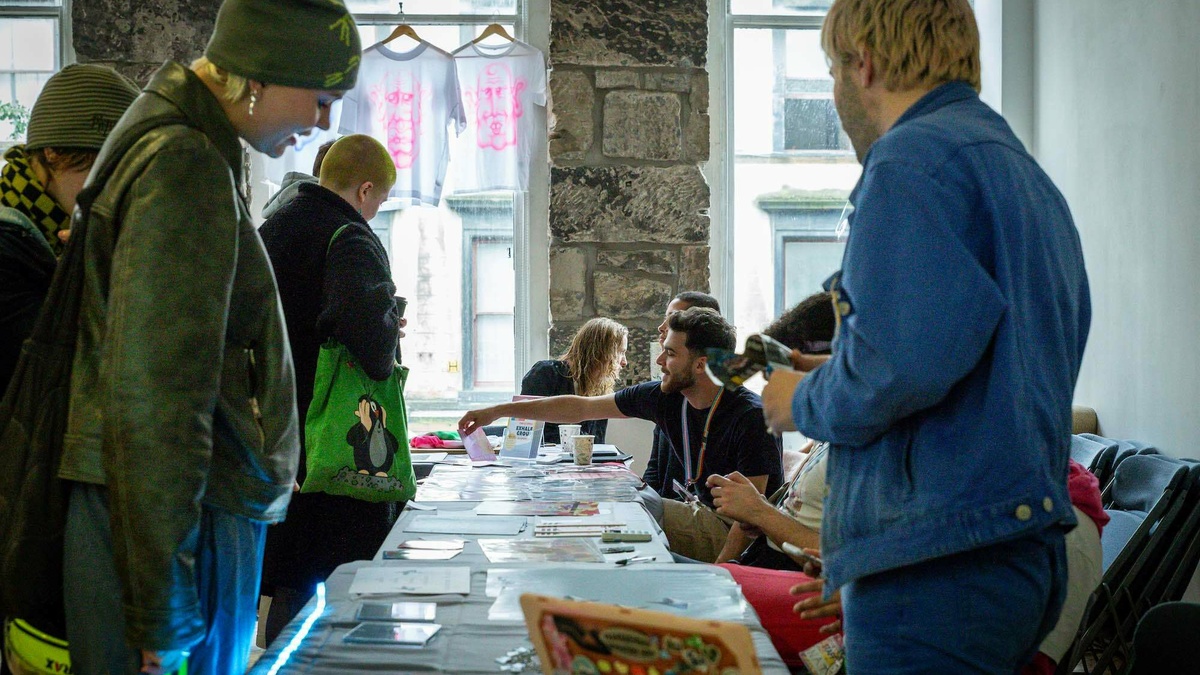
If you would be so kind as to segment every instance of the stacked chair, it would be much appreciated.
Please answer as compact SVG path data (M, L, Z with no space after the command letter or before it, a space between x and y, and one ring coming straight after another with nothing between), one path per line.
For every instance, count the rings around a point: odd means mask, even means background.
M1117 441L1088 434L1073 437L1072 457L1095 473L1103 487L1102 500L1112 520L1103 530L1104 572L1100 586L1093 592L1071 649L1058 665L1057 674L1080 672L1092 674L1129 672L1133 659L1133 636L1139 620L1154 606L1180 599L1200 558L1200 473L1200 463L1164 456L1152 447L1129 441Z

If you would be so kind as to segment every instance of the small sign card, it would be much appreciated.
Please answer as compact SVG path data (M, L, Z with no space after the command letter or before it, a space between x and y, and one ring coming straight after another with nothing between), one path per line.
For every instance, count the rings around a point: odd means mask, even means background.
M508 422L502 447L500 457L504 458L535 459L541 446L544 428L544 421L511 417ZM518 395L513 397L513 401L531 400L539 397Z

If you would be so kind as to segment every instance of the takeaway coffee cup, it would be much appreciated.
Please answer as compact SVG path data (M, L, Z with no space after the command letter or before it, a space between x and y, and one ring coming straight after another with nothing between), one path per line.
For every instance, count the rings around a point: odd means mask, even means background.
M561 424L559 427L559 439L560 445L566 452L572 452L573 445L571 439L581 433L581 425L575 424Z
M591 465L593 452L594 435L577 435L572 438L572 449L575 465Z

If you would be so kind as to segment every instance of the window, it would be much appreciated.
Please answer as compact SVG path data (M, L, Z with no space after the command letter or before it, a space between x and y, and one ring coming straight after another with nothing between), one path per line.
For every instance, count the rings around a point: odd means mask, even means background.
M64 9L62 0L0 0L0 149L24 141L29 112L47 80L67 62L64 46L65 16L70 12Z
M511 226L513 219L513 202L511 194L452 196L447 198L448 206L462 217L463 239L463 325L470 329L463 331L462 354L468 355L463 364L463 398L474 400L479 395L491 391L511 393L515 369L513 332L515 315L515 281L513 277L513 238Z
M406 338L401 343L404 364L411 368L405 391L412 431L452 428L465 409L511 397L519 377L536 358L544 358L545 342L529 338L548 329L529 308L548 305L543 291L527 281L538 276L538 258L545 258L545 243L534 253L526 214L537 211L529 206L530 195L549 181L536 153L531 164L530 192L459 192L455 185L456 138L452 132L449 167L439 206L413 205L407 200L388 200L371 224L387 248L398 294L408 299ZM355 14L364 48L386 39L398 23L409 23L423 39L448 52L477 37L489 23L500 23L511 35L530 43L527 0L408 0L402 4L403 22L393 1L349 0L348 6ZM258 158L259 181L253 187L257 207L280 186L287 171L310 172L319 145L337 137L335 119L332 131L315 136L305 146L277 160ZM405 36L388 44L396 51L407 51L416 45ZM528 4L548 13L547 0L528 0ZM484 44L502 44L502 40L491 38ZM540 262L541 276L546 276L545 262Z
M711 37L721 41L720 48L712 50L713 60L724 66L726 77L713 76L714 118L721 114L716 109L723 99L728 144L712 153L722 166L711 174L717 186L713 209L724 222L714 228L718 260L713 288L729 306L740 338L756 332L789 307L821 288L821 283L840 267L844 244L838 228L847 198L861 171L832 102L832 81L819 41L820 27L832 0L730 0Z

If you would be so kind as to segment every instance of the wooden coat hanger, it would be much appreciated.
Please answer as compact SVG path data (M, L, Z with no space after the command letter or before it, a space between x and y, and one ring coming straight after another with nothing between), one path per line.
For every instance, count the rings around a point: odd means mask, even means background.
M517 41L507 32L503 26L498 23L491 23L485 27L484 31L476 38L470 44L476 44L491 36L498 36L510 42Z
M399 2L399 18L401 22L390 34L387 38L383 40L380 44L386 44L391 42L400 37L405 36L409 37L418 42L424 42L418 35L411 25L404 23L405 19L403 9L403 2Z
M395 40L403 36L409 37L418 42L423 42L414 29L409 24L401 24L396 27L387 38L386 38L379 44L386 44Z

